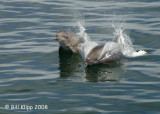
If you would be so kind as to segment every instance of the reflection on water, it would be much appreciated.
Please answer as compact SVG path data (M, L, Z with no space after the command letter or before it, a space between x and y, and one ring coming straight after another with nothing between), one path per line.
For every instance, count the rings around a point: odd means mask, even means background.
M70 51L65 51L61 48L59 48L59 63L60 77L62 78L73 77L77 75L74 73L78 72L78 68L80 67L80 62L84 61L83 60L79 54L77 53L73 53Z
M123 77L120 76L125 72L126 69L125 68L126 66L122 63L124 62L123 60L119 61L115 61L104 65L105 64L100 64L88 66L85 66L82 58L80 54L78 53L73 53L70 51L65 51L61 48L59 48L59 62L60 78L66 79L72 77L78 77L85 81L92 82L98 82L115 81L120 81ZM86 76L82 76L83 73ZM82 75L78 75L77 72L80 74ZM79 68L82 67L84 68Z
M85 69L86 75L86 79L91 82L102 82L111 81L109 82L116 81L121 81L123 77L120 76L124 73L122 72L125 72L124 65L121 64L122 61L116 61L113 63L111 63L107 65L101 65L103 64L89 66Z

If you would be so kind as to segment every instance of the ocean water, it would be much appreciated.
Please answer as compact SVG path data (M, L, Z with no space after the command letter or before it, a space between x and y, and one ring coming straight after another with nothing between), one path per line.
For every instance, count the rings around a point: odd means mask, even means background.
M160 113L160 13L159 0L106 0L37 0L39 1L31 0L24 1L20 0L1 0L0 3L0 113L9 114L27 113L36 114L68 114L87 114L107 113L132 114L136 113L143 114ZM68 30L77 33L77 22L84 22L85 31L92 41L100 43L104 43L114 38L115 34L115 30L114 27L121 27L125 28L125 32L133 42L133 47L136 51L143 50L148 53L138 57L120 60L114 64L102 65L94 65L87 67L86 66L83 59L79 54L75 54L59 50L59 44L53 38L59 30Z

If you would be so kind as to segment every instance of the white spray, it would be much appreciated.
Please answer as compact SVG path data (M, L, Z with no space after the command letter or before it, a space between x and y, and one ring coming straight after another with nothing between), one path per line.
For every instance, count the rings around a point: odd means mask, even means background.
M84 31L87 30L83 27L82 23L78 22L79 31L81 32L77 33L77 34L81 36L81 38L83 38L84 43L81 44L79 48L79 51L82 56L84 59L85 61L87 57L87 56L91 50L92 49L96 46L98 45L98 43L90 41L90 39L86 32Z
M137 52L134 50L133 45L131 38L127 35L128 34L124 32L124 28L122 27L116 28L113 24L114 30L115 28L115 33L114 34L117 39L117 43L120 45L121 49L121 51L123 54L124 55L128 57L134 57L141 56L145 54L146 54L146 52L142 50L141 50Z
M134 50L132 42L129 36L125 33L123 28L121 27L117 28L114 26L113 26L115 30L115 33L114 34L116 38L116 43L114 42L106 42L106 43L99 58L101 58L101 56L109 50L112 50L113 53L119 52L119 51L123 53L126 57L134 57L141 56L145 54L146 54L146 52L142 50L141 50L137 52ZM79 33L76 33L82 37L80 38L83 38L84 43L81 44L79 48L80 53L84 59L85 61L87 57L87 56L92 49L96 46L99 45L98 43L91 41L89 37L85 31L86 30L83 25L83 23L78 22ZM105 58L111 56L109 55L107 53Z

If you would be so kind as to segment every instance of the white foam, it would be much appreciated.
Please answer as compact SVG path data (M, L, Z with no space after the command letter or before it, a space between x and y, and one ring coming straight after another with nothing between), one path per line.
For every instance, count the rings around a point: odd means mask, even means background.
M143 51L145 50L141 50L137 52L133 52L132 55L132 57L142 56L146 54L148 52Z

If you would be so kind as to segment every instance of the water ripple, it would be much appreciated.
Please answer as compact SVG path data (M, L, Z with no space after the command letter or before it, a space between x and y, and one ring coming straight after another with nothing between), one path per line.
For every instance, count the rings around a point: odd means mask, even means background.
M131 113L132 110L138 113L149 113L149 111L155 111L155 113L159 113L159 107L160 99L159 94L160 82L159 71L160 67L159 63L160 45L160 31L159 0L134 0L136 1L124 0L121 1L117 0L66 0L37 0L39 1L31 0L24 1L20 0L1 0L0 3L0 81L0 106L2 113L13 113L21 112L21 110L5 110L4 106L7 104L29 104L27 105L43 104L48 105L49 109L47 110L32 110L31 113L78 113ZM77 33L76 25L74 24L78 21L83 21L87 32L91 39L102 43L113 38L113 34L114 30L112 26L114 24L117 26L123 26L126 30L127 34L134 40L134 44L137 50L143 49L149 53L146 56L123 60L118 64L111 66L98 66L86 67L82 59L78 54L64 53L60 53L58 50L59 45L53 38L58 30L70 30Z

